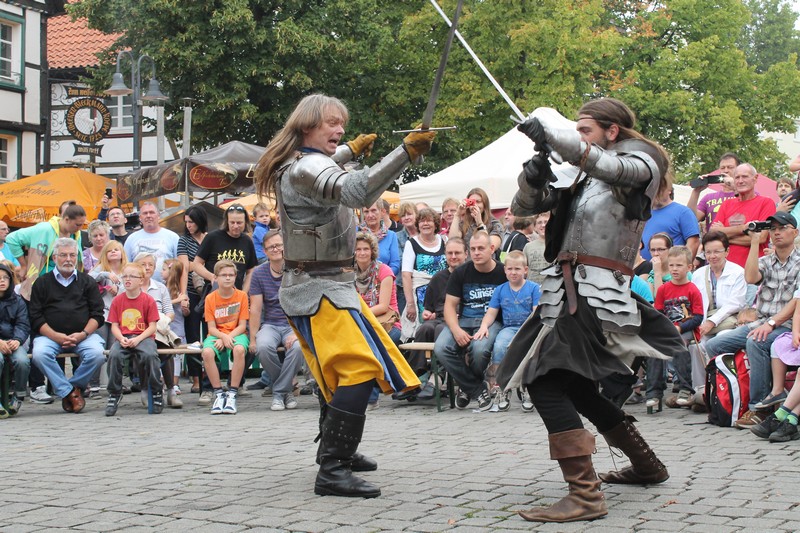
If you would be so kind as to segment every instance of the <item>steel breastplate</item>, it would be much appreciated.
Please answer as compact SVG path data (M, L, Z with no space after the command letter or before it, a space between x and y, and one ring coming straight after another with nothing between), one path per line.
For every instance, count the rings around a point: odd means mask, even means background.
M568 225L561 248L561 250L606 258L622 263L632 268L637 254L645 221L627 219L625 215L626 209L615 197L613 187L600 180L588 178L582 190L572 201Z

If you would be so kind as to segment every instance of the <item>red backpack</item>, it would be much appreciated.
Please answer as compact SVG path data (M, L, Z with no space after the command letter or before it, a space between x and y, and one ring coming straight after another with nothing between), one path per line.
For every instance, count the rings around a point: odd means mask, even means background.
M708 412L708 423L724 427L731 427L747 412L750 399L749 386L749 361L744 349L734 353L721 354L711 359L706 367L705 401Z

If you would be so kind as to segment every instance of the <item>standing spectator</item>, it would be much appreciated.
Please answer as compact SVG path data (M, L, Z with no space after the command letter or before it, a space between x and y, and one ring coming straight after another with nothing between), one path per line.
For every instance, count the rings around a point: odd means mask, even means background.
M512 233L505 239L499 256L500 262L505 262L506 255L512 251L523 251L529 243L529 236L533 231L533 217L514 217ZM526 263L526 272L527 270L527 261Z
M440 235L444 237L448 237L449 229L458 210L459 202L456 198L448 197L443 201L441 215L441 224Z
M110 239L117 241L124 245L129 235L126 226L127 219L125 214L121 207L117 206L110 208L108 212L107 221L111 228Z
M192 264L192 268L209 283L213 283L215 277L212 272L217 261L226 260L233 262L237 269L237 273L235 286L246 293L249 289L250 277L257 263L256 254L253 242L249 235L249 220L246 210L239 204L233 204L226 209L221 229L210 232L202 241Z
M503 233L501 243L499 249L504 250L507 242L510 237L514 231L514 225L515 217L510 207L505 211L503 218Z
M205 280L193 270L192 265L200 246L207 234L208 228L207 216L204 210L197 206L190 206L184 213L185 232L179 239L177 248L178 258L183 265L183 275L181 279L181 291L189 297L189 314L185 319L186 342L190 344L199 343L202 339L201 331L202 313L196 310L201 298L200 293ZM192 381L191 393L200 393L200 384L199 379L202 372L202 361L195 355L187 355L187 372Z
M495 338L502 327L499 322L493 323L488 329L487 335L481 338L473 337L480 327L496 287L506 282L503 266L493 259L495 248L486 231L479 230L474 233L470 242L470 251L472 260L459 267L451 274L447 287L447 295L444 307L444 318L448 328L442 331L435 344L435 353L444 367L460 387L456 402L458 409L465 409L471 401L477 399L479 410L489 410L492 400L484 375L491 358Z
M651 293L655 295L662 284L671 280L671 275L669 271L667 259L668 253L674 244L668 234L658 233L651 236L647 247L651 258L649 262L652 268L645 280L650 284Z
M269 260L254 270L249 291L250 299L250 351L256 354L263 369L268 372L273 391L271 410L276 411L296 408L298 404L292 392L294 378L302 365L303 359L302 351L296 335L289 324L286 316L279 303L279 291L283 275L284 264L283 253L283 241L279 230L271 230L266 233L261 246ZM284 356L280 357L277 350L282 345L285 349Z
M74 239L80 249L81 243L80 229L86 221L86 214L83 208L77 205L67 205L62 217L53 217L48 221L39 223L33 226L17 230L6 238L6 242L12 255L17 259L21 266L22 280L30 277L35 278L50 272L56 267L52 254L56 240L60 238L69 238ZM75 267L80 270L82 266L82 257L78 257ZM27 257L23 257L23 247L29 251ZM39 267L38 271L31 269L35 266ZM26 292L21 292L24 298Z
M177 258L177 247L179 238L177 234L168 229L159 226L159 210L153 202L144 202L139 213L142 228L130 234L125 242L125 251L129 261L133 261L139 253L150 253L157 259L153 276L154 281L162 282L161 274L163 263L165 259Z
M449 237L460 237L466 242L471 242L471 238L475 231L483 230L489 234L492 246L496 251L502 243L503 225L492 215L488 196L482 188L474 188L467 193L467 198L460 203L449 230Z
M109 241L110 227L106 222L99 220L94 220L89 224L88 233L92 246L83 250L83 259L84 271L88 273L99 263L99 258L103 248Z
M744 268L748 256L751 240L746 231L747 223L754 221L763 221L776 212L776 205L770 198L759 196L755 191L757 176L756 169L747 162L736 167L734 178L734 184L738 197L727 200L721 205L711 229L723 232L728 238L730 245L728 259ZM768 232L761 232L758 257L763 256L769 236Z
M410 323L408 328L404 326L405 337L413 337L425 298L427 286L433 275L447 267L444 239L438 234L440 216L430 208L424 208L418 212L415 223L418 234L412 237L404 247L402 261L402 271L403 283L398 285L406 293L403 301L407 304L399 309L403 312L405 320ZM398 291L398 306L400 301Z
M750 232L751 245L745 268L745 282L761 285L756 301L757 319L730 332L713 338L706 343L706 350L711 357L724 353L732 353L745 348L750 364L750 403L747 411L736 423L736 427L747 428L761 423L768 413L756 409L756 404L767 396L771 389L770 346L780 334L791 330L796 301L800 294L797 290L797 282L800 271L800 253L794 249L794 240L798 235L796 219L788 213L778 212L768 218L771 224L769 232L775 249L774 254L758 257L761 240L759 232Z
M401 272L395 272L396 278L397 294L398 306L401 311L405 309L407 304L405 292L403 287L404 279L401 273L404 253L408 240L418 235L417 221L418 209L413 203L407 202L402 202L399 207L400 221L402 228L396 232L398 240L398 249L401 260Z
M722 191L716 191L705 195L699 203L698 202L700 193L707 188L707 185L695 188L693 188L686 206L694 212L698 221L704 224L705 230L709 232L711 224L715 221L719 209L723 202L736 196L733 177L737 166L741 164L741 162L736 154L729 152L722 155L719 161L718 169L721 174L722 184Z
M401 258L397 234L386 227L380 212L380 199L373 204L363 209L364 224L359 230L371 233L376 237L379 247L379 253L378 260L389 267L396 277L400 271L401 263Z
M8 225L5 221L0 221L0 252L2 252L2 256L13 263L15 267L19 267L19 262L16 258L11 252L9 246L6 246L6 238L8 237L10 230Z
M523 252L526 257L528 268L527 280L541 284L545 277L541 272L551 263L545 259L545 233L547 224L550 218L550 212L544 212L533 216L534 233L530 237L528 244L523 248Z
M642 236L642 243L649 243L651 237L655 234L666 234L671 238L673 245L686 245L694 257L697 253L699 245L699 226L695 216L689 208L673 201L673 188L669 187L657 195L652 204L652 217L646 222ZM647 247L642 250L642 257L647 260L651 259L651 255Z
M271 227L271 222L270 211L268 207L265 203L259 202L253 207L253 217L254 223L252 236L258 264L262 264L267 260L267 256L264 252L263 247L263 243L264 237Z
M10 405L6 406L10 414L14 414L19 411L20 406L26 395L27 386L30 369L30 361L27 351L27 343L31 330L26 303L14 290L16 276L12 269L5 264L0 264L0 374L2 374L5 356L9 356L14 378L15 392L11 396ZM0 412L4 407L0 402Z
M390 211L391 207L388 201L382 198L377 201L380 208L381 219L384 223L384 226L390 231L396 232L402 229L402 225L397 221L393 220L390 215Z
M52 246L52 255L57 263L54 271L39 278L32 288L29 310L32 331L40 334L33 340L33 362L47 377L57 395L62 398L62 407L65 411L77 413L84 409L85 403L81 392L94 372L103 362L103 340L94 332L104 323L103 312L103 303L95 280L77 269L79 250L77 242L68 238L58 238ZM65 351L76 352L80 358L80 364L69 381L56 361L56 356Z

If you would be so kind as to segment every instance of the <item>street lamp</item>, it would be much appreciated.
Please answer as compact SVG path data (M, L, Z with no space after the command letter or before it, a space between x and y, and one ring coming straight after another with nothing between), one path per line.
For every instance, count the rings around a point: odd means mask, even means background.
M133 95L132 109L133 127L133 170L141 168L141 113L140 106L142 102L162 103L169 99L161 92L159 83L155 77L156 73L155 63L152 57L145 53L140 54L136 59L130 51L123 50L118 53L116 64L116 71L113 76L111 87L104 92L110 96L120 96ZM143 59L149 59L151 66L151 73L147 90L144 95L140 95L141 85L141 67ZM131 61L131 79L132 89L127 87L120 69L120 65L123 54L128 56Z

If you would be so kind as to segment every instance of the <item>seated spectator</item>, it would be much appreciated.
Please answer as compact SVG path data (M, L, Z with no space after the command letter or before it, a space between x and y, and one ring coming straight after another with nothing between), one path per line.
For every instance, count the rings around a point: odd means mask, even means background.
M181 282L184 273L182 261L176 259L166 259L162 268L162 277L170 295L173 313L173 318L169 324L170 330L174 333L181 345L186 345L186 328L185 320L190 312L189 307L190 303L187 295L181 292ZM182 408L183 403L178 396L182 393L179 385L181 370L183 366L183 354L172 355L173 369L173 383L172 390L174 394L170 395L175 403L180 403Z
M458 209L459 203L457 199L449 197L443 201L441 215L441 224L440 235L445 238L448 237L450 227Z
M398 290L404 290L406 304L403 315L403 337L408 338L414 338L418 324L428 284L433 276L438 272L446 268L445 243L443 238L438 234L440 217L436 212L429 208L424 208L418 212L416 220L417 234L408 240L402 253L402 271L403 283L398 285Z
M161 414L164 405L159 358L154 337L159 316L155 300L142 290L144 278L144 268L139 264L134 263L125 266L122 277L125 290L113 299L108 316L108 320L114 341L109 351L108 367L109 371L108 391L109 395L105 411L105 416L115 416L122 396L123 365L132 361L135 356L141 368L145 368L148 372L143 376L146 380L151 393L152 406L151 410L153 414Z
M470 243L472 235L477 231L485 231L489 234L494 251L499 249L502 243L503 227L499 220L492 215L488 195L482 188L474 188L468 192L466 199L461 202L449 230L449 237L461 237L465 242Z
M379 249L377 239L372 233L364 232L359 232L356 237L355 260L356 277L355 282L356 289L364 301L387 332L392 341L397 345L401 336L399 317L399 310L397 306L396 287L394 281L394 275L389 267L378 260Z
M467 256L465 242L459 238L453 238L448 240L445 246L445 254L448 267L436 273L431 279L426 290L421 314L422 322L416 331L414 339L417 342L434 342L446 327L444 320L444 307L447 285L451 274L454 270L465 262ZM424 385L422 391L416 396L420 399L430 399L434 397L435 389L435 378L429 372L426 356L424 351L411 351L406 354L407 360L412 369ZM397 397L402 399L401 394Z
M744 277L744 269L738 265L727 260L729 245L727 237L722 232L712 231L703 236L702 242L703 249L708 265L696 270L693 276L693 282L702 295L705 314L705 319L698 329L700 336L711 337L724 330L736 328L736 314L745 307L746 285Z
M385 225L381 217L380 199L376 203L363 209L364 224L358 230L370 233L376 237L379 249L378 260L390 268L394 276L399 275L401 264L401 258L397 235L394 231L389 230Z
M777 410L751 429L754 434L771 442L784 442L800 438L798 431L798 415L800 415L800 387L794 385L788 393L784 389L787 370L792 369L797 370L800 363L800 307L796 307L793 319L792 333L784 333L776 339L771 348L771 362L773 385L771 393L755 406L760 409L768 409L776 405L782 405Z
M478 409L486 411L491 408L492 398L487 384L484 380L484 375L491 358L495 338L503 325L497 320L488 329L488 335L479 339L472 337L479 329L495 289L506 282L503 266L493 259L495 248L487 232L479 230L474 233L470 242L470 249L472 260L455 269L448 280L447 293L444 308L444 318L448 328L442 331L435 344L435 352L438 359L460 388L455 405L460 409L465 409L472 400L477 400Z
M669 236L673 245L685 245L689 248L693 259L697 252L699 245L699 236L700 232L698 222L693 212L685 206L673 201L674 194L672 187L668 187L653 200L652 207L652 216L646 223L642 235L642 243L649 243L652 236L656 234L664 234ZM644 259L648 260L652 258L649 248L644 248L641 253Z
M94 220L89 225L88 232L91 243L91 247L87 248L83 251L83 260L84 272L89 272L99 263L99 259L103 248L109 241L109 236L111 229L109 225L105 222L100 220Z
M497 385L495 377L497 368L502 361L509 345L525 320L532 315L538 305L542 293L539 285L526 279L528 267L524 254L517 249L509 253L504 264L504 269L507 281L495 289L479 329L473 336L473 341L489 336L489 329L496 321L499 315L502 320L503 327L497 334L493 347L491 363L486 372L487 381L499 411L507 411L510 407L510 390L506 391L494 390ZM523 411L530 412L533 408L533 403L526 399L527 391L521 388L519 393L523 401Z
M10 414L17 414L26 395L30 366L30 361L27 350L27 342L31 331L26 302L14 291L16 276L13 269L5 261L0 267L0 376L3 371L5 356L9 356L14 384L14 391L9 391L10 396L9 405L4 406L0 403L0 418L4 418L3 413Z
M254 221L252 238L258 263L260 265L267 261L267 255L264 253L263 244L264 237L271 228L271 220L269 207L265 203L259 202L253 208L253 219Z
M279 301L279 291L283 277L284 262L283 253L283 240L279 230L270 230L265 234L261 247L264 251L268 261L256 268L253 274L249 291L250 299L250 351L256 353L261 366L268 374L272 384L273 396L271 410L276 411L296 408L298 403L293 394L293 381L303 362L302 350L297 338L288 321ZM277 350L282 345L285 349L285 356L280 358Z
M769 350L775 339L783 333L791 330L796 300L800 293L797 289L797 280L800 273L800 254L795 250L794 241L798 233L794 217L783 211L767 218L771 224L769 232L776 251L768 256L758 257L761 240L760 232L750 232L751 245L745 268L745 281L750 284L759 284L760 288L756 301L757 320L737 328L726 334L718 335L706 343L706 349L710 357L725 353L732 353L745 348L750 364L750 399L749 410L735 423L736 427L749 428L763 421L768 413L755 407L757 403L768 395L772 387Z
M669 318L687 345L694 339L695 329L699 327L704 318L703 299L699 289L690 281L689 276L693 255L687 246L675 246L668 251L667 260L671 279L660 286L656 294L654 307ZM678 353L673 360L676 370L674 381L679 386L679 392L674 402L675 407L690 407L694 400L693 395L694 391L691 380L691 364L688 351ZM661 381L661 395L666 387L665 361L661 359L652 359L648 364L648 379ZM652 407L660 403L661 397L648 397L647 406ZM667 405L672 407L671 402Z
M202 356L205 370L213 390L215 399L211 408L211 414L236 414L238 385L241 381L245 370L245 356L249 347L249 339L246 333L249 311L247 294L235 288L238 267L231 261L223 259L216 262L214 266L214 280L219 288L209 293L205 301L205 319L208 325L208 335L203 342ZM233 358L229 391L224 392L221 385L219 370L216 363L223 358Z
M29 311L32 331L40 334L33 341L33 362L47 377L55 393L62 398L62 408L68 412L79 413L86 405L81 393L96 369L104 363L103 340L95 331L104 323L103 304L96 281L86 274L76 269L80 255L77 241L67 238L59 238L54 243L52 253L57 266L52 273L40 277L32 287ZM81 362L69 381L56 360L56 356L64 352L73 352L78 354Z
M731 152L727 152L720 157L718 169L721 175L722 183L722 191L714 191L705 195L700 201L700 196L701 192L707 189L708 185L693 188L686 206L694 212L698 221L702 224L706 231L710 231L710 226L714 222L721 204L725 201L736 196L736 192L733 178L736 167L742 163L737 155Z

